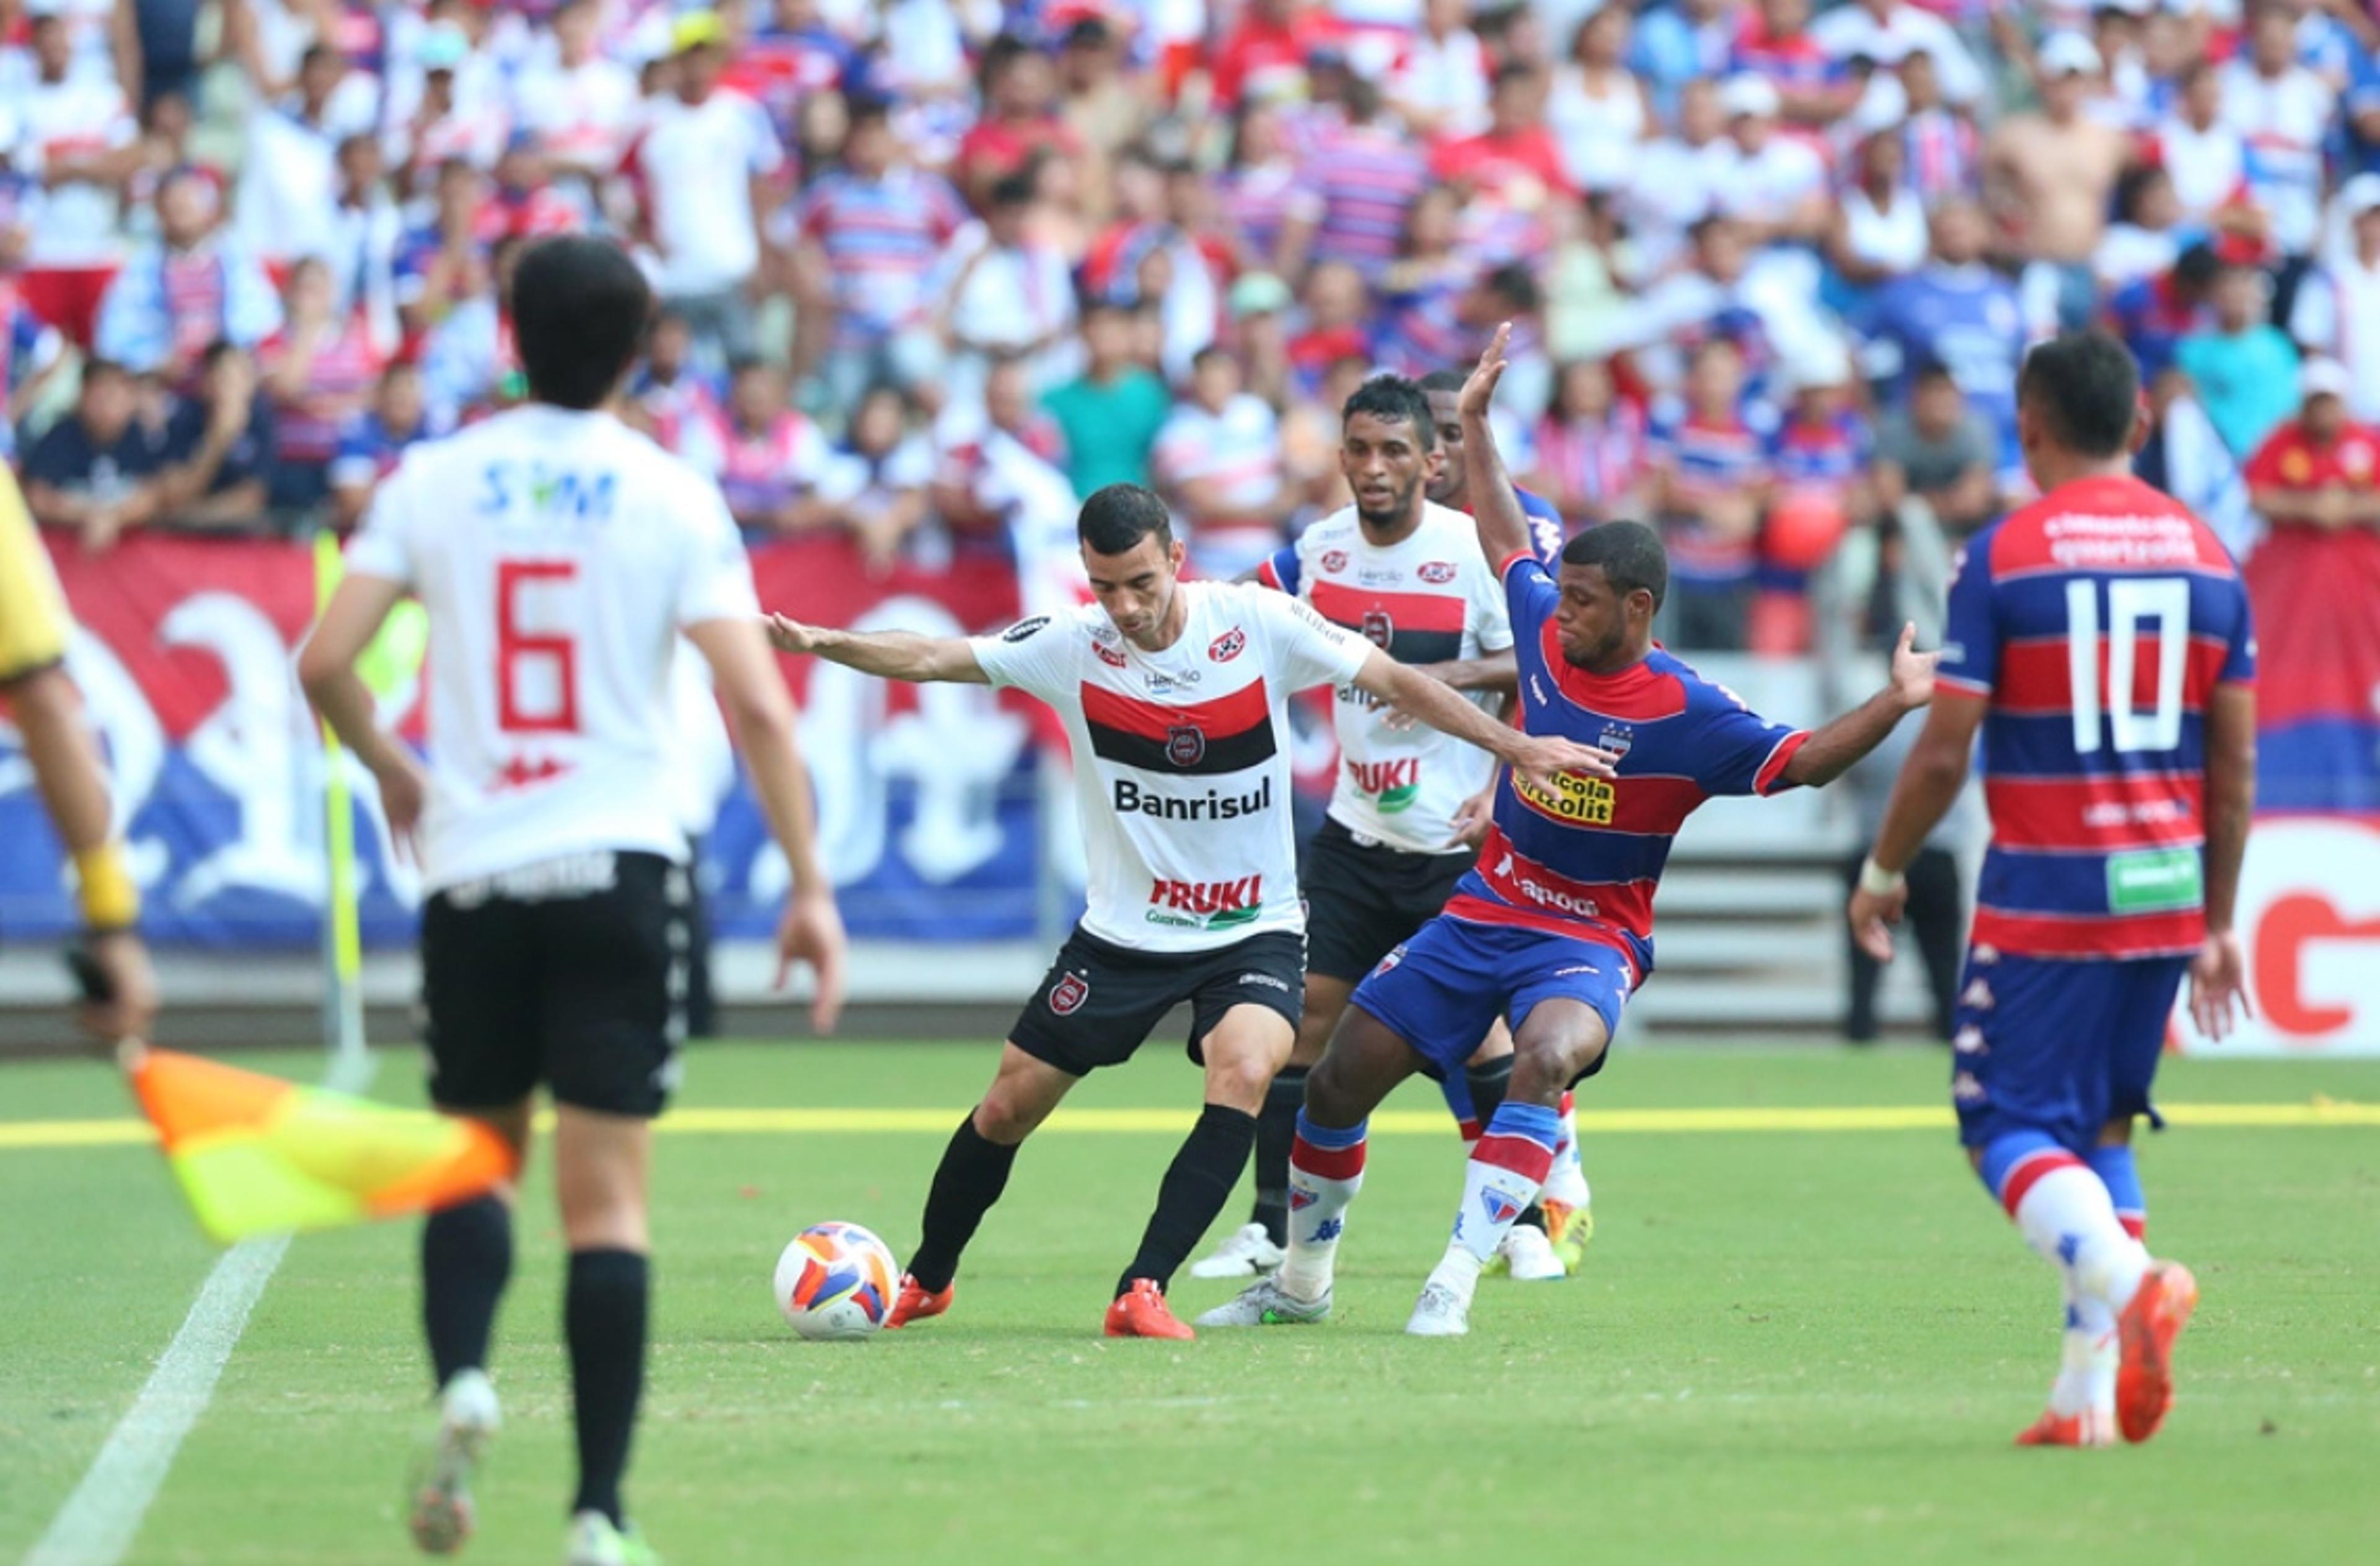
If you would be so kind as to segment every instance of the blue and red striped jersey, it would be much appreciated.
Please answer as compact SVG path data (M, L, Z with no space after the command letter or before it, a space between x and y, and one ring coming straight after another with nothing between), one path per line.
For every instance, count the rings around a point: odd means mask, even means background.
M1639 982L1653 968L1653 899L1675 836L1688 816L1710 796L1775 793L1787 786L1783 771L1808 734L1756 716L1742 700L1658 646L1643 661L1617 674L1597 675L1567 662L1553 621L1561 598L1553 577L1533 557L1515 554L1502 569L1518 662L1521 723L1525 733L1560 736L1619 754L1615 779L1562 776L1558 795L1520 783L1507 769L1499 780L1493 821L1476 867L1462 880L1445 912L1467 922L1525 927L1594 942L1622 953Z
M2006 953L2051 957L2131 958L2193 953L2204 938L2203 869L2205 710L2218 685L2253 682L2255 650L2249 598L2228 554L2208 527L2167 496L2130 476L2084 480L2062 486L1974 537L1961 558L1951 588L1938 687L1945 696L1986 699L1983 771L1994 836L1979 886L1973 941Z

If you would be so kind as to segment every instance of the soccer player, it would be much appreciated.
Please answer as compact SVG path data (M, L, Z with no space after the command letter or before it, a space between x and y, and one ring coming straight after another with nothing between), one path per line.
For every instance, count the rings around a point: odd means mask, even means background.
M815 1026L831 1028L840 1004L844 941L831 889L819 866L794 707L768 646L747 558L717 487L620 422L613 409L650 313L650 293L636 265L608 242L572 237L539 242L519 261L512 320L532 400L446 440L416 445L377 493L341 583L299 660L312 702L373 774L393 834L418 852L428 893L421 935L432 1101L526 1146L534 1091L543 1084L555 1102L555 1180L569 1256L563 1317L573 1381L579 1476L566 1548L572 1566L621 1566L652 1558L624 1515L621 1485L641 1390L647 1335L649 1126L678 1078L686 975L670 930L692 886L671 785L678 739L668 691L680 635L704 656L795 886L778 936L781 980L795 960L816 966ZM510 1193L434 1213L422 1232L423 1319L440 1395L438 1423L412 1496L414 1540L435 1554L455 1549L471 1528L470 1475L499 1418L486 1367L492 1317L512 1266ZM411 591L429 613L430 770L377 722L371 697L353 667L394 605Z
M91 965L91 987L78 1015L82 1026L103 1044L146 1036L158 1002L148 953L136 928L140 898L113 829L108 782L102 759L85 723L79 693L64 667L71 621L62 591L12 472L0 465L0 709L13 718L45 806L76 868L84 929L81 950Z
M1200 1318L1203 1325L1246 1326L1319 1321L1330 1312L1333 1263L1349 1205L1361 1184L1368 1112L1426 1061L1456 1069L1499 1013L1508 1019L1516 1045L1510 1086L1471 1156L1449 1246L1423 1289L1406 1330L1425 1337L1463 1334L1480 1273L1552 1168L1560 1096L1600 1067L1627 997L1653 968L1652 899L1674 834L1704 798L1829 783L1930 697L1934 657L1912 651L1913 626L1903 630L1888 688L1813 733L1771 724L1650 641L1668 573L1658 536L1641 524L1611 521L1567 543L1556 577L1538 564L1487 418L1508 337L1500 330L1459 398L1481 543L1501 570L1519 661L1522 724L1527 733L1576 736L1619 757L1611 778L1561 776L1551 789L1509 773L1498 788L1493 820L1477 868L1463 878L1447 909L1356 988L1348 1017L1310 1077L1292 1156L1290 1245L1281 1270Z
M1184 552L1153 492L1123 483L1092 493L1077 516L1081 552L1096 602L972 639L833 630L772 618L775 644L886 678L1000 685L1026 690L1059 711L1070 738L1090 871L1087 913L1011 1031L990 1088L951 1139L930 1186L917 1245L887 1326L903 1326L946 1311L962 1252L1005 1185L1019 1146L1088 1071L1127 1061L1172 1005L1192 1003L1191 1057L1205 1068L1204 1111L1165 1176L1137 1253L1119 1279L1104 1322L1106 1335L1183 1339L1195 1335L1168 1307L1164 1286L1219 1213L1247 1160L1269 1084L1289 1059L1302 1007L1305 922L1295 882L1285 701L1311 685L1346 686L1492 753L1543 787L1562 769L1600 775L1603 753L1570 739L1524 735L1489 718L1457 692L1327 622L1306 604L1255 584L1178 581ZM1419 481L1418 432L1402 478L1367 477L1368 504L1387 514L1403 510L1397 489Z
M2192 1018L2208 1038L2221 1038L2246 1002L2234 907L2253 794L2254 646L2248 597L2225 549L2201 519L2131 475L2138 381L2130 353L2095 331L2056 338L2033 349L2016 385L2022 452L2041 498L1970 540L1951 583L1938 700L1903 769L1848 913L1856 938L1881 959L1907 896L1902 872L1962 786L1980 729L1993 829L1955 1020L1952 1092L1969 1159L2032 1247L2058 1273L2067 1313L2062 1358L2046 1413L2016 1439L2021 1445L2095 1446L2153 1436L2172 1402L2171 1353L2197 1299L2191 1271L2144 1250L2145 1206L2131 1145L2135 1118L2153 1111L2149 1092L2182 975L2190 975Z

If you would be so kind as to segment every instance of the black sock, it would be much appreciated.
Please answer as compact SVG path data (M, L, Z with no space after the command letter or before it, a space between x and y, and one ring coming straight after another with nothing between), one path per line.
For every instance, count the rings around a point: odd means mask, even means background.
M1542 1205L1533 1201L1515 1220L1515 1225L1530 1227L1543 1232L1548 1232L1548 1226Z
M625 1526L620 1491L642 1388L648 1320L649 1263L644 1254L616 1249L592 1249L570 1253L565 1307L565 1329L571 1364L580 1479L572 1511L599 1511L618 1526Z
M1257 1132L1257 1117L1226 1106L1208 1103L1161 1182L1157 1206L1147 1227L1137 1254L1117 1285L1118 1297L1137 1279L1153 1279L1161 1290L1224 1207L1250 1155Z
M430 1215L422 1231L420 1256L423 1284L422 1318L439 1388L462 1369L485 1368L494 1314L509 1278L513 1250L510 1208L495 1196L484 1196Z
M1018 1146L992 1143L975 1130L972 1111L949 1142L933 1179L923 1214L921 1241L906 1269L922 1288L934 1293L950 1286L963 1252L983 1218L1002 1194L1017 1153Z
M1251 1220L1262 1224L1270 1242L1277 1246L1287 1244L1289 1164L1309 1068L1292 1065L1283 1069L1272 1081L1257 1120L1254 1153L1255 1203Z
M1509 1054L1484 1064L1468 1064L1463 1069L1473 1103L1475 1118L1483 1132L1508 1095L1514 1057Z

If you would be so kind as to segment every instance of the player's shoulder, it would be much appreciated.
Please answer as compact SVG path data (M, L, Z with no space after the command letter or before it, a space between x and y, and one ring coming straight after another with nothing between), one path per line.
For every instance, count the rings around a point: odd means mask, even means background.
M1309 562L1320 560L1325 553L1335 549L1342 552L1361 543L1362 536L1356 508L1351 504L1330 514L1312 523L1298 536L1294 546L1302 558Z
M2211 528L2187 507L2142 480L2128 476L2082 480L2059 487L2025 504L1970 544L1970 551L1982 547L1994 581L2034 574L2081 574L2155 569L2227 577L2237 576L2230 554Z
M1644 664L1648 705L1670 707L1675 716L1695 718L1752 710L1749 703L1732 688L1667 649L1656 645Z

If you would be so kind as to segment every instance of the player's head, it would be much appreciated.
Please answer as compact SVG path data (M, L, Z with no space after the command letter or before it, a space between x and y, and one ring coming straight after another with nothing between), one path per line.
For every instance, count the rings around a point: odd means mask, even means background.
M1575 667L1609 673L1642 658L1650 648L1652 619L1666 597L1668 576L1666 552L1657 531L1639 521L1615 520L1587 528L1569 540L1560 554L1558 579L1562 598L1554 621L1565 661Z
M1173 535L1166 504L1151 491L1136 484L1118 483L1098 490L1084 503L1078 516L1078 536L1084 564L1095 597L1121 634L1137 642L1158 633L1169 619L1185 550Z
M2018 432L2026 467L2036 486L2046 492L2077 475L2075 470L2126 457L2132 447L2139 410L2138 370L2130 351L2112 335L2095 330L2066 334L2035 346L2028 354L2018 378Z
M1468 508L1467 467L1459 409L1460 393L1466 378L1463 372L1451 370L1431 370L1417 382L1425 398L1439 453L1439 465L1427 492L1431 502L1459 508Z
M1418 500L1426 489L1436 498L1437 451L1430 409L1415 382L1392 375L1378 375L1365 381L1342 405L1341 470L1352 492L1360 521L1366 526L1385 529L1401 526L1416 516Z
M532 396L538 401L575 409L597 408L612 395L643 344L651 308L651 293L643 274L624 251L608 241L577 235L540 240L518 258L511 281L511 310L516 344Z

